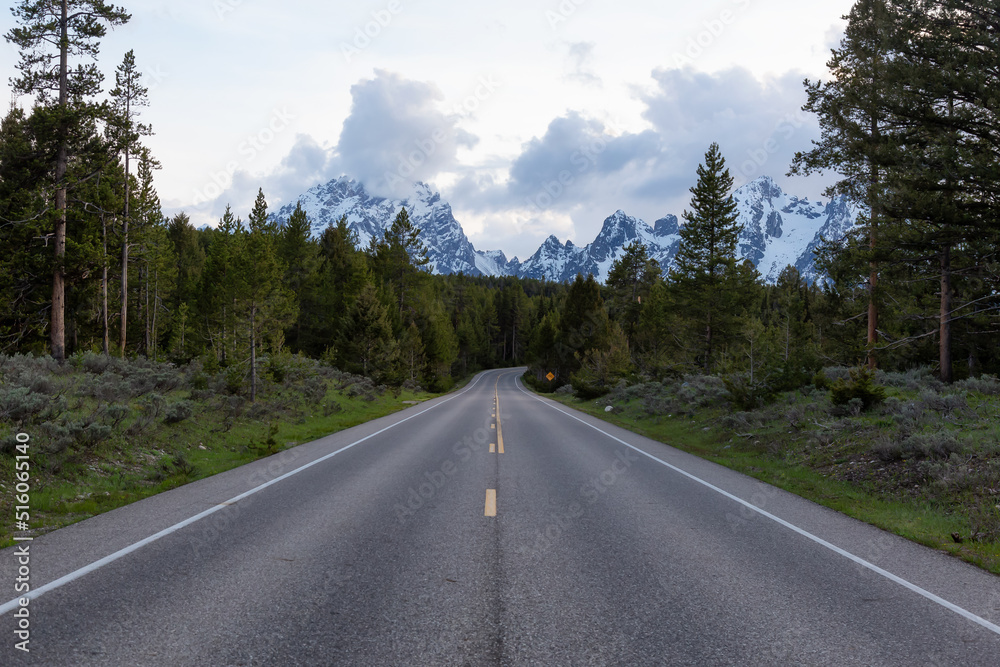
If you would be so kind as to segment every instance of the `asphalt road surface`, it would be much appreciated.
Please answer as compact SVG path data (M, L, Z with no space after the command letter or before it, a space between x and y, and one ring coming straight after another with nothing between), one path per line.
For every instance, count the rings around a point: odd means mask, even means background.
M701 460L525 392L517 371L481 373L465 390L37 538L30 543L29 653L18 650L17 547L0 551L0 665L603 665L1000 665L1000 578Z

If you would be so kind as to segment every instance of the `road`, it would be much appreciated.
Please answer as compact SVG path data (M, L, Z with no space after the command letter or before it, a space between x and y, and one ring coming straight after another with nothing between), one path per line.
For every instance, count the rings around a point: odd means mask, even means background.
M15 650L16 600L2 607L0 664L5 665L876 665L993 665L1000 655L1000 578L697 458L525 392L516 371L480 373L467 389L42 536L31 543L30 653ZM13 598L18 566L14 548L0 552L1 603Z

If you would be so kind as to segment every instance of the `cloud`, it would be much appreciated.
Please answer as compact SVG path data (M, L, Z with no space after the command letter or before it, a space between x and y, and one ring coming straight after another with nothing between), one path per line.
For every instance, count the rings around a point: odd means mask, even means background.
M742 68L734 68L714 74L702 73L687 69L657 70L652 74L657 85L656 90L641 97L647 108L643 115L655 128L674 157L671 162L692 172L711 142L718 142L738 185L763 175L782 180L796 151L808 149L812 139L820 137L816 118L800 110L805 98L801 75L792 73L762 82ZM659 173L661 179L670 172L670 163L661 163Z
M588 85L601 85L602 81L593 71L592 66L594 58L594 50L595 44L591 42L577 42L568 44L568 53L572 71L566 76L569 80Z
M544 134L525 142L519 155L510 162L508 180L500 181L492 175L469 174L444 194L461 213L477 216L484 230L472 239L488 248L518 235L516 250L508 240L505 247L520 254L545 239L544 226L571 232L574 243L585 244L593 239L605 218L619 208L650 223L667 214L680 215L688 206L697 168L711 143L719 143L737 186L763 175L771 176L788 192L817 199L827 183L822 179L785 178L795 152L808 149L819 134L817 119L800 110L805 98L801 75L794 73L762 81L740 67L712 74L687 69L657 70L652 73L653 87L635 94L645 107L643 117L651 127L643 132L626 132L574 110L551 121Z
M457 116L444 113L439 107L444 95L433 84L405 79L394 73L377 69L374 79L360 82L351 87L353 101L350 114L344 123L337 147L337 165L343 172L361 181L373 193L390 196L401 192L400 187L407 181L431 181L437 174L454 169L458 147L473 147L478 139L457 126Z
M251 173L247 168L237 168L230 174L225 191L214 200L204 202L193 210L200 221L212 224L222 216L227 205L231 206L236 215L245 218L253 206L258 190L263 190L271 212L275 211L281 206L293 200L314 185L325 182L331 178L333 151L320 145L311 136L300 134L295 137L295 142L276 168L264 175Z

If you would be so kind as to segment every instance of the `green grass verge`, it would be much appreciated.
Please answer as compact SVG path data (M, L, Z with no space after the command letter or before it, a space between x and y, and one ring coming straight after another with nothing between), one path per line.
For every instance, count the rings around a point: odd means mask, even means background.
M149 392L133 396L124 388L112 403L121 409L109 412L107 398L91 396L93 386L103 382L102 375L69 370L53 377L48 398L57 393L64 408L57 413L45 413L47 421L0 425L0 436L8 443L0 458L0 548L14 545L15 457L9 446L15 432L30 434L30 531L17 534L38 535L209 476L218 474L283 450L382 417L441 394L375 387L370 381L303 362L286 379L267 382L257 403L224 391L220 384L195 390L178 370L177 374L151 402ZM111 426L97 443L90 440L84 425ZM125 367L112 380L126 387L132 368Z
M940 494L920 493L910 497L895 491L880 490L877 485L845 481L830 473L834 467L848 465L868 452L856 439L840 438L837 445L819 453L808 438L823 426L790 428L787 417L775 413L755 426L752 433L740 433L724 425L726 415L732 411L713 408L685 410L679 415L649 414L638 399L585 401L566 395L548 395L565 405L668 445L722 465L923 545L946 552L996 574L1000 574L1000 544L994 541L955 541L952 535L969 536L973 531L967 512L962 511L963 495L957 494L949 498ZM864 420L877 421L880 417L873 415L859 419L858 431L866 431ZM609 402L616 407L612 413L604 411ZM988 430L996 427L988 422L981 427ZM761 442L769 440L773 446L761 447Z

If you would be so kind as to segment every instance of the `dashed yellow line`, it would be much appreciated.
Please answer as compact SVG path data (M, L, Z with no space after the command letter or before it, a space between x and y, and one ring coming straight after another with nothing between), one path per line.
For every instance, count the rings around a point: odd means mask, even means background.
M500 415L498 387L499 377L498 375L495 385L495 406L496 410L495 414L497 437L497 450L499 454L504 454L504 447Z
M484 516L491 517L496 517L496 489L487 489L486 492Z

